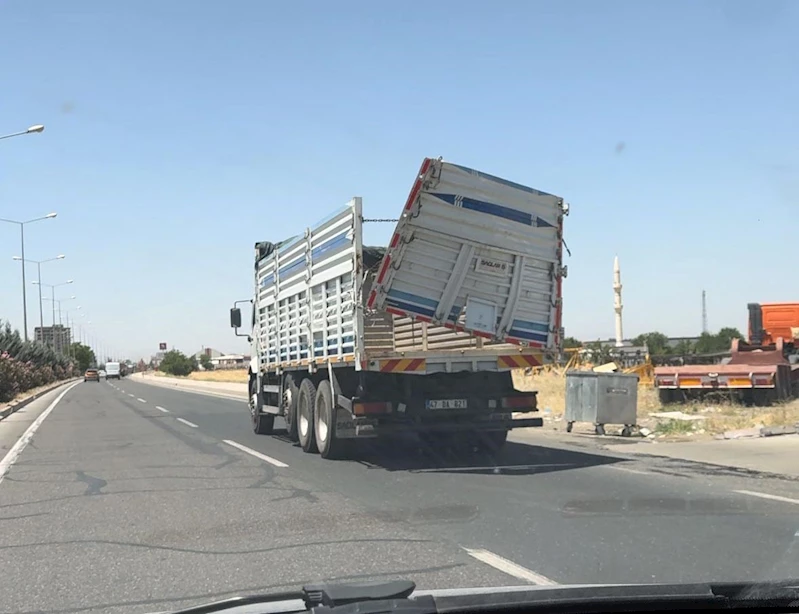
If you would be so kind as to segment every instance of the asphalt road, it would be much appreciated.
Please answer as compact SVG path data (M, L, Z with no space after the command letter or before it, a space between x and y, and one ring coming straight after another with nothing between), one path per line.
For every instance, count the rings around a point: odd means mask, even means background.
M281 437L252 434L245 402L158 387L125 379L120 382L78 383L53 404L65 388L49 394L0 423L0 477L0 521L0 611L7 613L60 612L157 612L245 593L284 589L319 580L410 578L422 589L531 583L658 582L799 577L799 482L698 464L606 454L587 444L564 444L543 437L510 442L499 458L456 458L406 441L390 447L361 446L356 460L328 461L304 452ZM24 449L12 448L38 418L40 425Z

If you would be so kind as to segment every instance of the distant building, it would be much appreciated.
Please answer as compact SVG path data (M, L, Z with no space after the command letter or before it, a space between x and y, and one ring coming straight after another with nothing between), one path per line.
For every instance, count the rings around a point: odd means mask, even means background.
M199 361L200 357L204 355L212 359L217 358L224 355L224 353L220 351L213 348L207 347L203 347L200 351L196 352L192 355L195 359Z
M47 327L35 327L34 332L34 338L35 340L51 347L57 352L63 352L70 346L72 341L71 334L71 329L61 325L56 325Z
M232 354L228 355L223 355L210 359L215 368L222 369L226 369L245 368L249 363L251 357L243 355Z

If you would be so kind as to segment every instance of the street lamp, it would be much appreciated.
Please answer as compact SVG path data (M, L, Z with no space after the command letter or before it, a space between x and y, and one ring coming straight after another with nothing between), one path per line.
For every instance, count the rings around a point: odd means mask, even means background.
M23 131L8 134L0 136L0 140L29 134L40 133L44 131L44 125L37 124L31 126L27 129Z
M38 277L39 294L40 328L43 336L43 315L41 281L41 264L48 262L64 259L66 256L62 254L55 257L39 261L27 259L23 261L29 263L34 263L37 265ZM19 256L14 256L12 260L23 260L23 258Z
M52 328L53 346L58 352L58 348L55 348L55 305L56 301L55 296L55 288L58 287L74 283L74 280L70 280L57 284L47 284L37 281L33 281L32 284L34 285L50 287L51 289L52 313ZM44 333L42 329L42 340L44 340ZM75 299L73 295L70 299Z
M27 343L28 339L27 310L26 287L25 270L24 235L24 225L42 220L55 218L58 213L50 213L48 215L23 221L12 220L8 219L0 218L0 222L4 222L19 225L20 230L21 250L22 279L23 291L23 313L24 339ZM36 126L31 128L38 128Z
M78 306L73 310L64 310L64 314L66 322L67 329L69 333L67 348L67 354L71 357L72 349L72 343L74 343L73 328L75 324L75 320L70 318L70 314L81 310L82 306ZM59 300L59 317L61 314L61 303ZM79 313L80 317L85 317L85 313ZM71 299L75 299L74 295Z

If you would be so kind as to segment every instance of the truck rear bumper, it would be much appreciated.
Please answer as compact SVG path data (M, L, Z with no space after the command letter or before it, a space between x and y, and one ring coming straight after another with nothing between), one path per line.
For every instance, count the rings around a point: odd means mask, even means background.
M501 431L507 431L517 428L530 428L543 426L543 418L505 419L484 419L472 421L446 422L428 422L380 421L376 419L359 418L354 421L354 437L375 437L403 433L414 433L418 434L431 433L484 432Z

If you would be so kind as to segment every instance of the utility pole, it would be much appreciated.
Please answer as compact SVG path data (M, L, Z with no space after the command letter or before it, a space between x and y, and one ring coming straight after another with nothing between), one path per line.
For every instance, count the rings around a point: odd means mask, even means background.
M708 333L708 323L707 312L706 297L706 293L704 289L702 291L702 333L704 334Z

